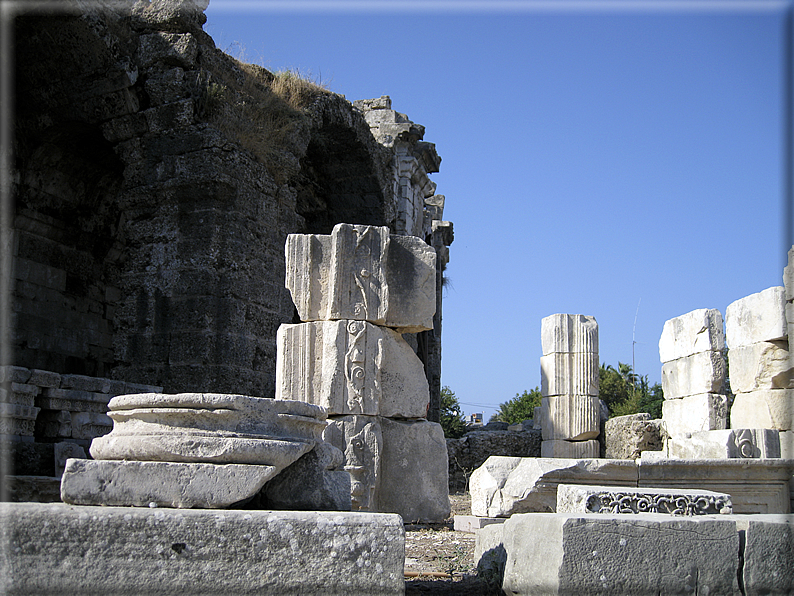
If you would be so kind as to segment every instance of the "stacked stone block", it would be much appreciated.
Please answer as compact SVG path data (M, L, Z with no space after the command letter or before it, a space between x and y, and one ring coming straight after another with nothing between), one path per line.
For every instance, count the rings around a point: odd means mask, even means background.
M735 395L730 417L732 428L769 429L785 432L792 431L792 417L794 410L794 376L789 351L786 289L782 287L773 287L733 302L726 309L726 331L729 353L731 389Z
M329 419L323 438L344 452L346 469L350 474L353 510L397 513L407 520L441 521L449 515L446 445L440 425L426 420L429 393L422 363L400 334L432 329L436 289L436 251L416 237L391 235L386 227L338 224L330 235L290 235L286 242L287 284L303 323L280 326L277 337L276 398L305 401L326 408Z
M541 360L541 410L542 430L541 457L592 458L599 456L599 424L600 406L598 397L599 383L598 338L598 325L593 316L563 314L555 314L543 319L541 326L542 355Z
M725 345L722 316L717 309L699 309L665 322L659 345L660 359L662 363L662 383L665 400L662 407L663 419L667 431L672 439L686 437L692 433L727 428L727 397L724 393L725 379L725 363L723 353Z

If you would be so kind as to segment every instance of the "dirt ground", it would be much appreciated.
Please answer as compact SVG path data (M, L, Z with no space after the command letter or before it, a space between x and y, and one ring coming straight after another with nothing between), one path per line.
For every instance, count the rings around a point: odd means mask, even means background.
M475 534L453 531L453 517L440 524L406 524L406 551L405 555L406 595L430 594L467 596L497 594L485 581L477 578L474 560ZM470 495L466 493L450 494L452 515L471 515Z

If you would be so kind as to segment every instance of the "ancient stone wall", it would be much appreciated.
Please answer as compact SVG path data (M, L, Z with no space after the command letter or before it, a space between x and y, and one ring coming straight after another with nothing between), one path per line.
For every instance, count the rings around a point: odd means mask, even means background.
M294 310L284 284L284 245L288 233L327 233L339 222L389 226L399 233L433 239L433 221L443 219L443 200L428 177L441 163L433 145L422 141L424 128L392 110L388 96L354 105L337 94L232 59L218 50L202 29L204 6L191 0L130 1L103 4L66 2L56 15L24 10L14 18L16 91L13 194L12 364L70 374L101 376L164 387L165 392L210 391L273 397L275 370L275 333L280 324L294 321ZM432 339L413 342L440 391L440 312ZM441 236L430 243L448 258ZM371 117L396 120L391 128Z

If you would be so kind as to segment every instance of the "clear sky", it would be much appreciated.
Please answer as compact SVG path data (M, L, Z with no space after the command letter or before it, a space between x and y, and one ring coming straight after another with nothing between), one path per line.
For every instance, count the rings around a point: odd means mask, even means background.
M699 308L724 308L734 300L782 283L786 244L784 220L784 109L783 30L788 2L662 1L623 2L553 1L465 2L461 1L289 2L210 0L205 28L223 51L273 70L297 69L351 100L390 95L393 108L426 127L425 140L435 143L443 162L432 178L446 198L445 219L454 222L455 240L447 273L451 281L444 298L442 384L451 386L466 413L484 412L486 420L509 398L540 385L540 321L558 312L594 315L599 324L601 362L613 365L634 360L636 371L654 383L662 377L657 345L665 320Z

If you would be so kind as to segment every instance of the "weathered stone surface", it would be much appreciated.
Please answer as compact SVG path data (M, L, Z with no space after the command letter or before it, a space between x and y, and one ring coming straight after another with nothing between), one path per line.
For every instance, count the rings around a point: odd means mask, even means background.
M666 435L662 420L651 420L650 414L644 413L638 413L608 419L605 424L605 457L611 459L637 459L643 451L658 451L663 448Z
M470 533L475 533L479 530L490 525L504 523L505 518L498 518L480 517L468 515L454 515L453 525L454 531L460 531Z
M407 522L441 522L450 516L447 449L442 428L439 424L424 420L404 421L381 418L383 449L381 460L381 475L378 510L382 512L397 513Z
M598 326L595 317L575 314L562 314L558 313L541 319L541 333L542 355L548 355L554 353L598 353Z
M490 456L535 457L541 457L541 432L535 428L524 432L504 431L472 431L467 433L459 439L446 439L449 465L449 484L450 492L456 492L468 490L468 482L470 474L482 465Z
M421 418L427 415L429 399L428 385L421 360L401 336L389 328L379 327L363 321L347 320L343 321L322 321L280 326L277 336L276 398L303 401L324 407L330 415L358 414L405 418Z
M381 474L380 467L383 448L383 438L380 421L377 417L363 416L344 416L329 419L327 426L323 433L323 440L344 452L345 457L344 470L350 474L351 497L351 506L353 511L377 511Z
M679 489L673 491L664 489L577 485L559 484L557 491L556 513L597 513L628 514L650 513L691 516L695 515L728 514L732 513L731 499L730 495L711 491Z
M559 440L581 441L597 437L599 432L600 403L597 396L585 395L560 395L541 398L542 417L543 421L542 436L544 441Z
M344 455L339 449L327 443L323 442L289 466L266 484L262 491L266 501L264 508L295 510L328 510L351 511L351 487L350 474L342 469L344 462Z
M778 435L779 431L767 429L725 429L694 432L688 437L674 437L669 439L667 443L667 454L671 457L686 459L756 458L781 458L780 442Z
M662 367L662 388L666 400L706 393L719 393L723 390L725 378L725 363L723 355L719 352L703 352L664 363Z
M37 417L36 422L36 435L40 438L72 438L71 412L62 410L42 410ZM112 421L110 421L107 430L108 432L112 426ZM80 439L85 437L76 437Z
M93 439L108 434L113 428L113 421L106 414L95 412L78 412L70 417L71 434L72 438L79 439Z
M61 482L61 498L66 503L84 505L127 506L152 506L183 508L223 508L249 500L258 493L265 483L280 471L271 466L257 465L152 462L132 461L100 461L80 459L68 459Z
M267 399L238 395L195 393L173 395L151 393L119 396L111 399L109 416L115 421L112 433L92 441L91 454L95 459L125 459L145 461L228 463L272 465L280 471L313 448L321 438L326 416L322 408L304 402Z
M345 224L337 224L330 236L293 234L288 237L286 247L287 271L286 285L292 296L302 321L359 320L398 329L402 332L417 332L433 328L432 318L435 311L436 253L431 247L416 237L390 235L388 228Z
M731 407L730 420L732 428L764 428L782 430L794 430L794 389L769 389L737 394Z
M559 483L628 486L637 486L638 473L635 462L625 460L525 458L492 456L472 474L470 481L470 491L472 498L472 515L486 517L506 517L516 513L533 512L554 512L556 505L556 490Z
M790 501L789 482L794 471L794 461L779 459L711 459L691 460L670 458L647 461L645 455L655 455L657 452L645 452L638 463L639 487L701 489L730 494L734 513L771 514L784 514L790 512Z
M728 354L730 375L730 384L732 393L742 393L754 391L761 389L777 389L794 388L794 362L790 357L787 340L774 342L760 342L731 349Z
M787 337L787 327L785 313L785 289L781 286L776 286L738 300L727 306L725 319L726 339L729 349L733 349L755 343L782 340Z
M641 516L561 514L514 515L501 526L501 545L506 554L502 588L505 593L526 595L573 594L673 594L696 593L725 594L738 593L737 575L738 553L740 544L735 522L725 517L698 517L685 518L654 514Z
M717 309L698 309L665 322L659 342L659 349L660 361L664 363L703 352L712 351L722 351L725 347L725 338L722 315Z
M60 478L52 476L36 475L14 475L4 476L4 488L7 492L9 502L46 503L61 502L60 491ZM0 511L7 504L3 503L0 507ZM0 589L2 589L2 583L0 583Z
M36 407L23 406L18 404L10 403L0 403L0 435L7 435L34 436L35 420L40 409Z
M779 431L780 451L780 457L786 459L794 459L794 431Z
M540 357L541 374L541 392L542 396L567 395L597 396L599 389L599 364L597 352L582 352L572 353L557 352Z
M728 426L728 417L727 396L713 393L705 393L674 399L665 399L662 405L663 422L667 433L671 436L687 435L694 432L724 429Z
M72 442L60 442L54 444L54 454L55 472L58 477L62 476L68 459L87 459L86 453L82 446L79 445Z
M541 457L546 458L580 459L595 458L599 457L600 447L600 442L596 440L570 441L562 440L544 440L541 444Z
M765 515L741 518L737 519L737 528L744 531L745 542L743 555L744 563L742 570L743 588L742 593L749 596L776 594L791 594L794 590L794 516L769 516Z
M162 32L157 32L149 34L145 34L140 37L140 58L143 68L147 68L156 62L161 62L167 65L189 69L194 68L199 46L194 37L189 33L181 34Z
M8 542L0 590L20 594L145 594L184 595L188 586L191 594L264 594L403 595L404 528L401 519L395 515L332 512L216 511L97 507L76 507L65 505L12 504L0 508L0 525Z
M783 278L785 293L785 301L791 302L794 298L794 246L788 251L788 264L784 267ZM788 318L789 323L793 321Z

